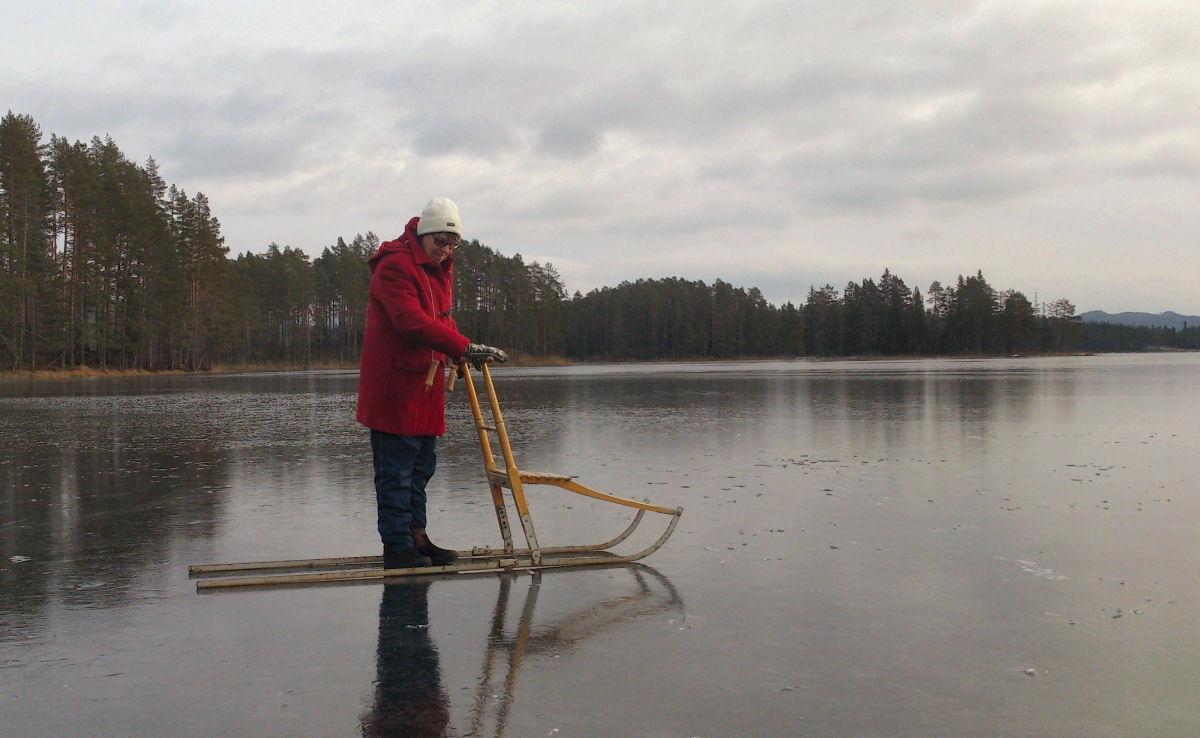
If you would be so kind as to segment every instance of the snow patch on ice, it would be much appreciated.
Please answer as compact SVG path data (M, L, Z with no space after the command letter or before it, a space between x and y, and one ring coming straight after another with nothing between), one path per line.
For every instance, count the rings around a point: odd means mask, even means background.
M1036 562L1024 559L1018 559L1016 562L1024 572L1052 581L1058 581L1065 580L1069 577L1058 573L1050 568L1042 568L1038 566Z

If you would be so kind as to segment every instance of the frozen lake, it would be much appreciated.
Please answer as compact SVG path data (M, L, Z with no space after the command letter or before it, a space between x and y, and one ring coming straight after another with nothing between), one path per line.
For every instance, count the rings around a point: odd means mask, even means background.
M357 374L338 372L0 382L0 735L421 735L416 726L448 722L447 735L570 736L783 736L1194 735L1200 733L1200 471L1200 354L985 360L659 364L497 369L493 374L518 461L525 468L569 474L602 491L686 509L673 539L640 566L429 579L390 586L377 582L197 593L191 563L379 554L367 432L352 421ZM449 395L447 432L432 487L430 533L443 546L500 544L465 395ZM541 544L591 542L623 528L624 511L551 489L528 489Z

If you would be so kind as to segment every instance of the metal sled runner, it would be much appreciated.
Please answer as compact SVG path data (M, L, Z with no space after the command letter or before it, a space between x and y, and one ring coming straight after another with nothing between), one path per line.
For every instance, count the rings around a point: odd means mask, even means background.
M464 363L461 368L482 452L485 472L503 541L502 550L481 546L458 552L458 560L448 565L416 568L384 570L381 556L371 556L197 565L189 568L190 577L198 577L197 589L339 581L462 572L489 572L522 569L544 569L630 562L642 559L660 548L673 533L682 513L682 508L669 508L606 494L582 485L567 475L525 471L517 468L487 363L480 367L493 423L487 425L469 367ZM525 485L552 486L593 499L616 504L636 510L636 514L625 530L610 540L592 545L545 547L539 546L525 493ZM666 529L653 543L637 553L622 555L610 550L628 538L643 520L646 511L670 517ZM526 548L515 548L505 494L506 488L512 500L525 540ZM497 463L492 451L491 434L495 436L503 456L503 466Z

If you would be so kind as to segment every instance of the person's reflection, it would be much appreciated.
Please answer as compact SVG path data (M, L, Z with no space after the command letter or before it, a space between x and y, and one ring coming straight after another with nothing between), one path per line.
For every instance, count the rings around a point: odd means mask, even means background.
M486 643L478 689L464 736L504 735L507 731L521 666L529 658L556 657L613 625L669 611L683 611L683 600L667 578L644 564L623 564L612 568L630 574L633 587L623 592L606 587L599 595L547 621L536 623L534 614L545 579L556 575L571 576L570 570L500 572L497 598ZM434 577L386 579L380 607L377 673L372 704L360 721L363 736L444 736L457 734L449 724L450 704L443 688L438 654L430 635L427 591ZM529 580L523 604L518 607L519 583ZM513 628L510 622L510 611L519 615Z
M405 580L385 583L380 606L377 658L377 675L373 705L362 721L362 735L367 736L402 736L407 737L446 736L449 719L449 701L442 688L439 656L430 637L427 593L431 580Z

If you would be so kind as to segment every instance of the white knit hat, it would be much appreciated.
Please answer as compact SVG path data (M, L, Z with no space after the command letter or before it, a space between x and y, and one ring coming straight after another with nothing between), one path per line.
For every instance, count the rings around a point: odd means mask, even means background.
M417 226L417 236L429 233L450 232L462 237L462 229L457 205L450 198L436 197L429 202L420 216Z

